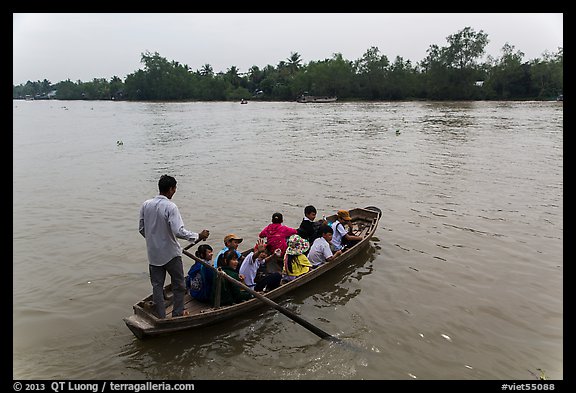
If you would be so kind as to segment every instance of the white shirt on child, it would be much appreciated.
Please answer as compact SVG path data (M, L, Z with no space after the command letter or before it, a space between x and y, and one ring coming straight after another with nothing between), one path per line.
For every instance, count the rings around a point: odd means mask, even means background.
M258 268L266 262L262 259L254 259L254 252L251 252L244 260L241 265L239 270L239 274L243 274L245 276L244 281L245 285L252 287L256 286L254 280L256 276Z
M343 224L338 221L337 221L332 225L333 233L333 237L331 242L335 248L336 250L340 250L342 247L342 240L346 235L348 233Z
M313 267L317 267L326 261L326 259L333 255L332 251L331 251L329 243L323 238L325 237L320 237L315 240L307 256L310 262L312 263Z

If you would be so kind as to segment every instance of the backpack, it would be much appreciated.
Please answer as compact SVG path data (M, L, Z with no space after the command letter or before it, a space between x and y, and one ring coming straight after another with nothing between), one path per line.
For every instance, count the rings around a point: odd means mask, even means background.
M313 226L314 230L313 234L309 237L310 246L313 244L314 240L322 236L322 229L324 224L320 221L315 221L314 223L313 221ZM328 224L329 225L330 225L329 221Z
M341 242L342 249L343 251L351 247L357 243L359 242L357 241L349 241L344 237L342 237ZM338 225L342 225L344 229L346 229L339 221L335 221L331 227L333 228L334 232L336 232Z
M214 276L212 270L203 266L201 262L197 262L190 268L186 278L186 286L187 290L194 299L203 302L210 302L211 300L212 289Z
M329 223L335 233L337 231L338 225L342 226L345 230L346 229L340 222L336 220L335 222L331 223ZM346 240L344 236L343 236L341 240L341 244L342 248L344 248L346 244Z

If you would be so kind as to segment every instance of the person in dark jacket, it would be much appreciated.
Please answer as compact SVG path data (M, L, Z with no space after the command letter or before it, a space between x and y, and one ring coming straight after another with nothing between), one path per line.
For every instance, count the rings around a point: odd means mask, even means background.
M314 240L321 237L322 226L327 224L326 220L315 221L317 213L316 208L312 205L307 205L304 210L304 217L298 229L297 228L297 233L300 237L309 241L309 244L313 244Z

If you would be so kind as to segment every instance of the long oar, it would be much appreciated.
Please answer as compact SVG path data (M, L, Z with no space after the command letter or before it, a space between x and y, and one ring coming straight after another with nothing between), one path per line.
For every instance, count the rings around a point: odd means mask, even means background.
M197 239L193 242L192 242L184 247L183 250L187 250L196 244L201 240L199 238Z
M312 332L323 339L339 342L342 341L313 325L296 314L283 307L266 297L260 294L249 287L231 277L224 273L220 273L220 276L237 286L238 286L247 291L255 297L266 304L274 308L291 319ZM211 269L218 274L218 270L210 264L196 257L192 254L183 249L183 253L196 261L201 263L206 267Z

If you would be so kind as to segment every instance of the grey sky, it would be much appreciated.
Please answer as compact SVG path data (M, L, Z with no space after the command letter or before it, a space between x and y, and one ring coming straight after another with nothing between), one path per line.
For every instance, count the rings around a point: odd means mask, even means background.
M334 53L341 53L346 60L357 60L373 45L392 62L398 55L415 63L425 58L427 49L432 45L447 46L446 37L470 26L477 32L483 30L488 36L487 55L501 57L501 48L508 43L525 54L524 61L542 57L543 51L556 52L563 44L563 13L368 13L221 13L177 14L162 13L114 14L95 13L73 14L22 14L13 14L13 84L46 79L53 83L68 79L86 81L98 78L125 77L142 67L141 54L146 51L157 52L164 58L185 64L196 70L209 63L215 72L224 71L234 65L243 73L254 65L262 68L269 64L275 66L294 52L300 53L303 63L331 58Z

